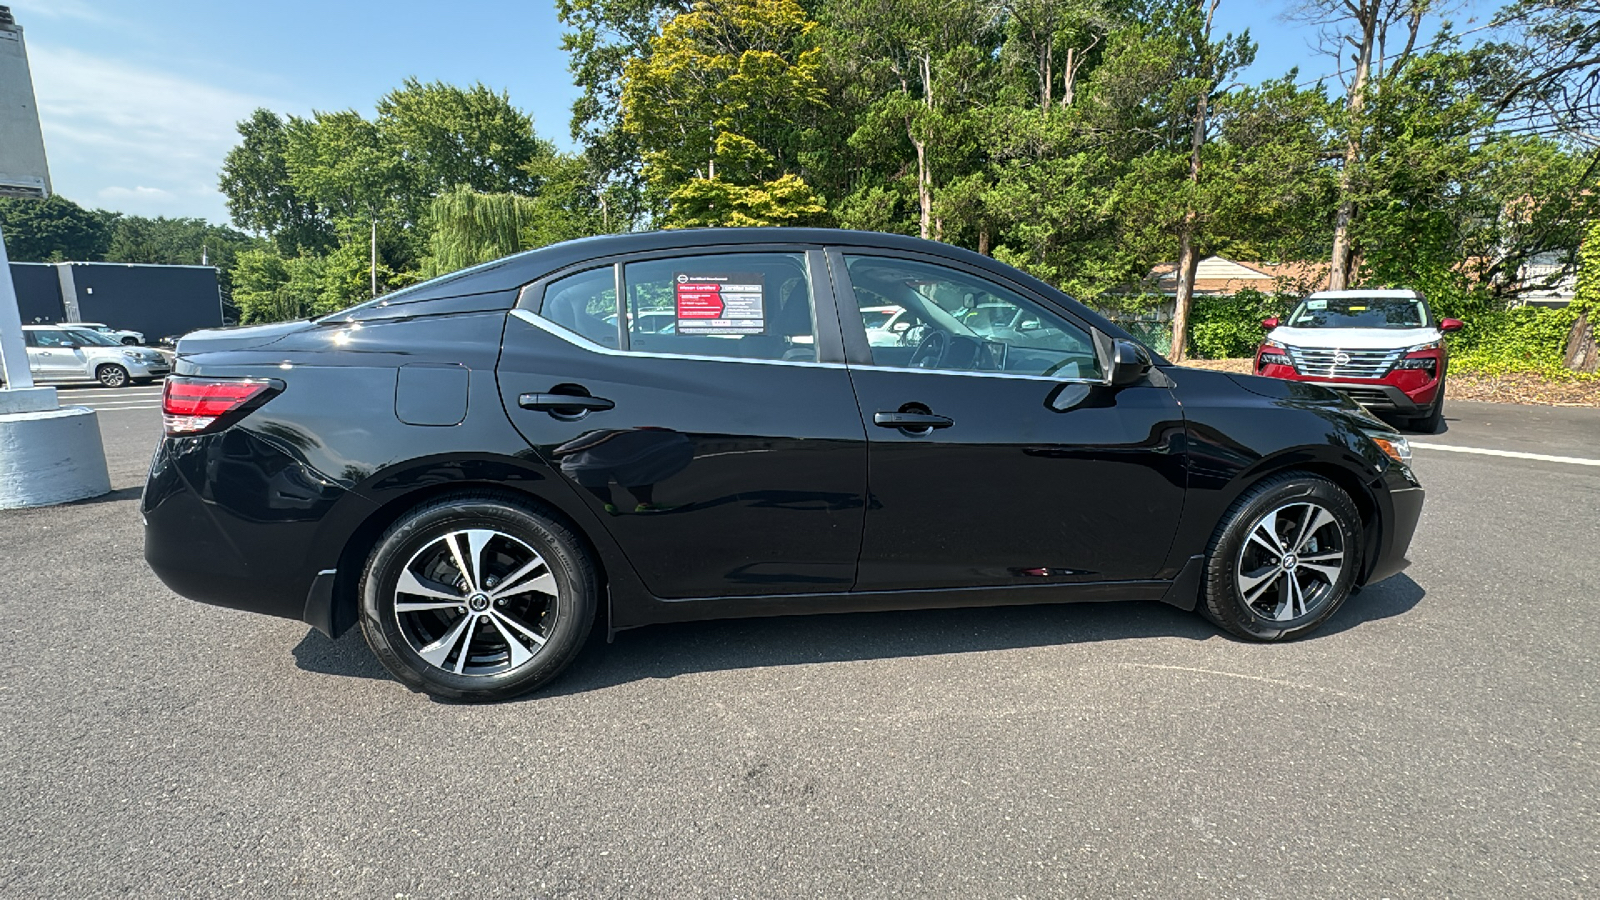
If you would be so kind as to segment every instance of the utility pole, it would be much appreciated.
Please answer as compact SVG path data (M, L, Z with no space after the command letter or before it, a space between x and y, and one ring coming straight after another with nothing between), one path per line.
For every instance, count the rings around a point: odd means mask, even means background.
M370 266L371 286L371 296L375 299L377 295L377 283L376 264L377 260L376 237L376 220L374 216L372 221L371 234Z

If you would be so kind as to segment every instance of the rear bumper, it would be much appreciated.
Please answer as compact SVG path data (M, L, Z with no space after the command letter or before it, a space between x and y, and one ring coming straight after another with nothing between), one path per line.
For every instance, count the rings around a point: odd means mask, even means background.
M324 521L333 505L352 494L273 445L237 428L220 433L190 438L165 438L154 455L141 504L145 527L145 562L174 593L204 603L303 621L315 613L318 627L331 627L327 610L307 610L313 587L319 586L319 572L331 564L343 542L330 539Z

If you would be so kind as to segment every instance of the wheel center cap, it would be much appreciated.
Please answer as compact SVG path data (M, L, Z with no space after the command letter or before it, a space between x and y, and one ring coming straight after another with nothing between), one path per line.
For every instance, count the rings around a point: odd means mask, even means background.
M1297 557L1294 553L1284 554L1281 562L1282 566L1285 570L1292 570L1297 567L1298 561Z
M483 612L489 608L491 601L487 594L480 592L471 594L466 601L470 609L475 612Z

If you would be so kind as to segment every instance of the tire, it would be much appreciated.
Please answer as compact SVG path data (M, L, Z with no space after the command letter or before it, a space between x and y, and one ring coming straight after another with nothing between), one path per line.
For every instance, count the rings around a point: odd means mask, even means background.
M96 368L96 378L99 383L110 388L119 388L128 386L130 382L129 373L124 367L114 364L104 364Z
M490 701L512 698L550 682L579 654L593 626L598 593L594 568L579 538L562 523L495 494L470 494L438 499L405 515L380 538L366 564L359 590L362 632L375 655L396 678L413 689L445 700ZM464 566L483 576L480 581L461 570Z
M1362 532L1360 514L1351 499L1340 487L1325 479L1301 471L1272 476L1246 491L1227 512L1210 542L1201 610L1206 617L1237 637L1258 641L1290 640L1308 633L1332 616L1351 593L1361 562ZM1270 553L1263 544L1270 530L1274 546ZM1285 544L1293 544L1293 554L1285 553ZM1310 534L1300 534L1309 523Z
M139 341L135 338L128 336L120 339L120 341L123 345L134 346L139 345Z
M1411 430L1425 434L1436 434L1443 422L1443 414L1445 403L1446 383L1441 379L1438 395L1429 412L1422 416L1411 419L1409 423Z

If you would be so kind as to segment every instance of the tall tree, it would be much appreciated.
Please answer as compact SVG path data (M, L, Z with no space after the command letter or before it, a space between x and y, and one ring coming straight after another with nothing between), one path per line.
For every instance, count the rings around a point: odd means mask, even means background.
M1346 88L1343 131L1343 150L1338 203L1334 224L1329 283L1330 289L1339 290L1347 288L1358 252L1352 240L1352 225L1358 212L1359 172L1367 156L1376 150L1366 141L1371 124L1370 106L1404 70L1417 48L1417 41L1425 16L1438 5L1434 0L1304 0L1300 16L1321 28L1326 51L1340 62L1339 71Z
M734 225L801 224L824 210L798 170L798 132L794 121L825 100L818 84L818 50L809 38L815 25L796 0L727 0L700 3L664 23L648 58L636 58L627 65L621 99L624 129L635 137L644 155L644 175L667 225Z
M1511 33L1512 40L1500 47L1516 74L1500 97L1496 106L1521 113L1513 122L1524 129L1554 126L1568 135L1578 137L1591 146L1600 145L1600 3L1595 0L1519 0L1500 10L1493 23Z
M240 228L272 238L282 253L296 254L301 250L318 251L326 249L333 243L333 231L325 211L297 191L290 177L287 158L288 140L287 125L277 114L265 109L259 109L236 125L242 141L226 154L220 176L220 188L226 199L233 223Z

